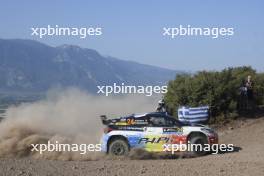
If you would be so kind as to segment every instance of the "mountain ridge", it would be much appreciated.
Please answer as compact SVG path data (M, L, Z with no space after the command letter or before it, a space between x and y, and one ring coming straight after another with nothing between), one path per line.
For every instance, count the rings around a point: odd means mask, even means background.
M176 71L140 63L133 61L128 61L109 56L103 56L97 51L92 49L79 47L80 46L66 44L54 47L45 44L38 41L25 39L0 39L0 91L4 91L8 90L12 91L30 91L43 92L55 86L67 87L72 86L88 90L92 92L96 91L97 86L106 85L111 85L115 83L119 84L124 83L130 85L164 85L168 81L175 78L173 77L181 71Z

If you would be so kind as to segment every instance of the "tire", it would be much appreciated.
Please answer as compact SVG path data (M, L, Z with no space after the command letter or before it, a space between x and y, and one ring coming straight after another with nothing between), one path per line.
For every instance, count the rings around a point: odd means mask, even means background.
M208 143L207 139L203 136L199 135L201 136L196 136L191 138L190 141L191 144L201 144L202 148L201 148L202 150L201 150L191 151L192 155L197 156L202 156L207 154L208 152L203 150L204 148L204 145L207 144L208 144Z
M122 156L123 155L127 155L129 152L129 146L127 142L122 139L116 139L114 140L110 143L108 153L112 155Z

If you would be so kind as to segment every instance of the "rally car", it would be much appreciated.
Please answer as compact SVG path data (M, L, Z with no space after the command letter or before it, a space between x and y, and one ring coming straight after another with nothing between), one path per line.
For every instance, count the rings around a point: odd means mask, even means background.
M108 119L105 115L101 116L102 122L105 126L104 133L101 140L102 151L115 155L124 155L128 154L129 150L133 148L140 148L150 152L167 152L171 150L164 150L166 147L167 149L173 144L200 144L202 145L207 144L209 145L218 143L218 136L216 132L207 126L194 124L189 124L183 123L165 113L157 112L151 112L153 113L148 113L136 115L134 114L124 117L117 118L113 119ZM201 150L197 151L191 151L196 154L201 155L205 154L205 152Z

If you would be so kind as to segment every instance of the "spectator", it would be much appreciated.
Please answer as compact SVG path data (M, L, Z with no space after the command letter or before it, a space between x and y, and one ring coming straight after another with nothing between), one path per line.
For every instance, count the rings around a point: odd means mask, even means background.
M247 78L246 84L245 85L247 89L247 100L248 104L247 105L247 109L249 109L254 110L255 106L254 97L254 85L251 79L251 78L250 74Z
M249 75L247 78L247 80L245 86L247 89L247 94L248 100L253 100L253 84L251 80L251 76Z
M251 78L250 74L245 80L244 82L243 80L242 86L240 88L240 94L239 109L242 110L253 110L255 106L254 105L254 98L253 83L251 79Z

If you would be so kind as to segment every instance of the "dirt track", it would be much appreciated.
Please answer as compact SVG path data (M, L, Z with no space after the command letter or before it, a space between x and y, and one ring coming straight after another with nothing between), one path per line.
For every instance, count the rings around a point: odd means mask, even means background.
M172 175L250 175L264 175L264 118L246 121L240 128L235 127L220 133L220 143L232 143L240 150L236 152L216 155L210 155L202 157L185 159L165 160L131 160L127 159L117 160L107 160L105 159L97 161L60 161L36 160L27 158L21 159L0 159L0 175L79 175L98 175L105 176L124 175L128 176L141 175L146 175L156 176L163 175L167 176Z

